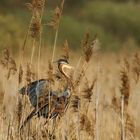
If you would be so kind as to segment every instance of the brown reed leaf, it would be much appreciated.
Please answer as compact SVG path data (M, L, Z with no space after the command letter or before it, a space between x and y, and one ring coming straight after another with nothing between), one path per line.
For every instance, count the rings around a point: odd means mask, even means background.
M37 39L39 37L41 30L41 24L42 14L45 2L45 0L32 0L32 2L30 3L26 3L26 7L31 11L32 11L32 15L31 24L29 28L29 31L31 32L29 32L31 36L32 37Z
M23 107L21 98L19 98L18 101L16 113L17 113L17 117L18 125L18 129L19 129L22 116L22 111Z
M20 65L19 70L18 79L19 85L22 81L23 77L23 72L22 65Z
M121 71L121 88L120 86L121 95L125 96L124 97L124 104L125 110L128 106L130 93L130 85L128 73L129 69L128 71L128 67L125 67L128 65L125 65L123 69Z
M90 121L87 116L88 115L82 114L80 116L80 126L81 130L88 130L87 133L89 130L91 125Z
M53 66L50 60L48 63L48 69L49 67L48 72L48 79L53 85L54 83L54 77L53 70Z
M80 100L79 96L75 95L73 95L71 101L71 105L73 112L78 112L80 105Z
M96 45L97 43L97 36L95 36L93 40L91 41L93 42L90 42L90 38L89 33L86 33L86 34L82 42L82 46L84 54L85 61L88 62L90 61L88 60L90 60L93 53L93 49L98 46Z
M81 114L80 117L80 126L81 130L87 131L85 132L87 133L93 137L94 137L94 127L92 125L90 120L86 114Z
M133 61L132 70L134 76L133 76L136 83L138 83L140 75L140 59L137 53L134 55Z
M41 23L39 18L35 18L32 22L30 29L30 31L31 37L36 38L38 38L40 34L41 28Z
M9 79L12 73L13 76L16 72L17 71L16 64L15 60L10 56L10 53L8 49L6 48L5 48L2 53L2 57L0 61L0 63L5 69L6 67L6 69L8 72L6 77L8 78L6 79Z
M26 80L27 84L31 83L31 73L30 64L27 64L26 76Z
M90 86L87 79L86 78L85 85L83 92L84 94L81 96L87 100L89 101L87 102L91 102L92 97L93 93L93 89L95 85L96 81L96 80L95 78Z
M115 112L120 112L120 102L118 98L117 98L115 94L114 94L112 98L112 103L111 101L112 107L113 108Z
M8 49L6 47L2 52L2 59L1 57L0 63L4 68L8 68L9 59L10 57L10 53Z
M80 73L74 82L74 86L75 88L79 86L81 81L85 74L84 69L82 69Z
M45 129L41 129L41 135L43 139L47 139L48 137L48 131Z
M13 72L16 72L17 71L16 64L15 60L11 57L9 59L9 69L13 70Z
M129 136L130 139L134 139L135 137L135 125L133 120L131 116L127 113L126 115L125 128L125 132L127 139Z
M58 28L60 20L61 15L61 11L59 7L56 7L55 11L54 9L54 16L51 21L51 23L50 21L47 25L51 27L55 30Z
M7 79L9 79L11 75L13 75L17 72L16 63L14 59L10 57L9 59L8 70Z
M45 0L32 0L32 7L37 11L40 13L41 13L44 6Z
M27 84L31 83L31 81L35 79L35 73L34 73L32 68L31 70L31 64L29 63L27 63L27 67L25 81L26 79Z
M91 53L89 46L89 33L86 33L82 43L83 51L85 56L85 60L88 61L89 61L89 54L87 53Z
M124 59L124 66L127 73L129 73L130 69L130 65L127 59L125 57Z
M57 6L54 11L54 15L52 19L47 25L51 27L55 30L58 29L60 21L60 20L62 13L64 5L65 0L62 0L60 6L60 8Z

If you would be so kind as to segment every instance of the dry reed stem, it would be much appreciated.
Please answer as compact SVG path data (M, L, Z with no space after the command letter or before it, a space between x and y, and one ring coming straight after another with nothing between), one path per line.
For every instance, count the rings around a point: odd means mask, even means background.
M125 140L125 127L124 114L124 95L122 95L121 98L121 140Z
M132 137L134 133L133 129L134 131L134 127L135 127L133 122L131 121L130 121L131 126L129 125L128 124L128 123L130 119L130 115L128 113L129 98L130 96L130 86L129 71L129 64L127 60L125 60L124 67L122 71L121 72L121 80L122 84L120 89L121 93L121 124L122 122L121 129L121 139L124 140L127 138L127 134L126 136L127 130L131 133L129 134L133 134L131 135Z
M35 44L36 42L34 38L33 40L32 49L31 56L30 63L32 66L34 56L35 50Z
M10 130L11 126L10 128L11 119L11 117L9 120L7 133L7 140L9 140L9 136L10 138L9 134L10 136Z
M97 75L96 88L95 103L95 140L99 140L99 101L100 97L101 83L99 85L99 79L101 78L100 73L101 75L101 64L99 56L98 57L97 71Z
M59 29L60 23L61 18L64 6L64 4L65 0L62 0L61 3L60 8L58 7L56 7L55 12L55 14L51 22L49 23L48 24L48 25L53 27L56 31L55 30L55 35L53 48L52 57L52 61L53 63L54 59L56 48L57 41Z

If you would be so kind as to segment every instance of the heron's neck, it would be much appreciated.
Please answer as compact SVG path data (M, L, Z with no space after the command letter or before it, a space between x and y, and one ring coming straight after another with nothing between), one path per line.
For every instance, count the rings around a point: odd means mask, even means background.
M64 71L65 68L69 68L68 67L62 64L61 64L58 66L59 70L66 79L67 81L69 78L68 74Z
M66 86L69 87L67 86L71 87L73 85L71 80L67 73L63 70L66 68L71 69L70 67L66 65L61 64L58 66L59 70L65 78L66 82Z

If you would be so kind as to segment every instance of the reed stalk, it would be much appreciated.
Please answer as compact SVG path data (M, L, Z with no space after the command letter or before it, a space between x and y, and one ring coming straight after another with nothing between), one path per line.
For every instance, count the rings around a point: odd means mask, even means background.
M122 95L121 98L121 140L125 140L125 127L124 114L124 95Z
M62 14L64 6L65 0L62 0L61 2L60 9L58 6L55 10L55 15L53 19L52 20L48 25L52 26L55 30L55 35L53 49L52 54L52 58L51 62L55 61L54 60L56 48L58 36L59 28Z
M101 82L99 85L100 72L101 68L99 60L98 61L97 72L97 76L96 89L96 93L95 97L96 95L95 100L95 140L99 140L99 102L100 94Z
M57 43L58 35L59 28L58 27L55 33L54 43L53 48L52 58L51 62L55 61L54 60L54 59L56 48Z

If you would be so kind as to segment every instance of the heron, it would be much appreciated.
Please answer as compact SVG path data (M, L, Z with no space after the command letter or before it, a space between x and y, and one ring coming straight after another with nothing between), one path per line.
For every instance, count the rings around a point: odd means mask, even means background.
M68 61L64 59L58 59L60 60L56 61L58 65L58 69L63 76L64 74L65 80L66 78L67 83L63 91L61 92L50 89L48 87L50 83L49 79L41 79L34 81L27 85L23 87L19 90L19 93L23 95L27 95L31 104L34 108L31 112L27 117L21 126L20 129L21 130L33 116L37 115L38 117L42 117L41 116L48 119L52 119L56 120L56 117L64 112L67 107L69 100L69 99L71 95L71 91L68 83L69 79L69 77L67 73L66 73L64 69L70 69L70 71L73 67L69 65Z

